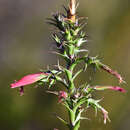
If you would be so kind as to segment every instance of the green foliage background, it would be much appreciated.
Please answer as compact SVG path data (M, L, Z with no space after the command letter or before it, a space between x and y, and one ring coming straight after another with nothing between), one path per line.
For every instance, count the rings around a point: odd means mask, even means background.
M67 118L67 112L63 109L61 105L57 103L57 99L55 96L45 93L45 86L42 88L33 88L33 85L25 88L25 96L19 97L17 89L10 89L9 85L16 79L16 80L25 75L31 73L39 72L40 69L46 69L47 65L52 65L57 63L56 56L50 53L50 51L56 49L50 36L54 29L50 26L46 24L46 18L51 17L51 14L58 11L63 11L61 6L63 3L68 4L65 0L13 0L0 0L0 73L1 71L0 80L0 129L9 130L53 130L53 128L57 128L61 130L65 129L63 125L53 117L53 113L57 113ZM130 89L129 85L130 83L130 37L130 0L80 0L80 5L78 11L78 16L88 16L89 18L87 27L85 29L89 35L89 41L86 45L92 56L98 55L104 63L121 73L127 82L127 85L121 86L126 88L128 92L124 94L117 92L108 91L102 92L95 96L98 98L104 97L102 104L108 111L112 122L104 125L100 114L100 112L96 118L92 111L88 111L85 115L92 120L88 121L83 121L81 125L82 130L130 130L130 105L129 101L130 95L129 93ZM86 80L90 74L92 80L92 84L107 85L117 85L118 81L108 74L101 71L94 74L90 69L88 73L82 73L82 77L77 79L77 84L78 84ZM56 86L57 89L62 86Z

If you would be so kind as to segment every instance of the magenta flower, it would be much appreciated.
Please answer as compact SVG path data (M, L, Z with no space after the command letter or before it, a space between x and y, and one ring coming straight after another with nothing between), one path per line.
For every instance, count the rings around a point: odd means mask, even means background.
M24 93L24 89L22 85L19 90L20 94L21 97Z
M47 76L49 74L41 72L39 73L34 74L30 74L26 76L25 76L18 81L16 81L16 82L11 84L11 88L14 88L23 86L28 85L34 83Z
M67 93L64 91L59 91L59 96L58 94L59 102L62 102L62 100L67 98Z
M11 88L15 88L20 87L20 95L23 95L24 92L23 87L24 86L35 83L36 82L42 79L43 78L44 78L49 75L47 73L39 72L41 73L31 74L27 75L22 78L18 81L14 81L16 82L11 84Z
M126 91L126 90L118 86L97 86L93 88L96 90L102 90L109 89L122 92L125 93Z
M110 89L118 91L125 93L126 91L126 90L117 86L113 87L111 85Z
M118 72L113 70L107 66L106 65L102 65L101 67L102 69L116 77L119 81L119 83L124 83L122 82L126 83L125 82L122 77Z

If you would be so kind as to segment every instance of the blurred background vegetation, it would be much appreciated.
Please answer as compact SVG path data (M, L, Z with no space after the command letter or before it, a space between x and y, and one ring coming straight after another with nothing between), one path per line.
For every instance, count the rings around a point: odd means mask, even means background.
M16 79L17 80L24 75L31 73L39 72L40 69L46 69L47 65L52 65L57 63L56 56L49 53L51 50L55 49L52 39L50 38L51 32L54 31L52 27L46 24L46 18L51 17L51 14L58 11L64 11L60 5L67 4L66 0L0 0L0 74L0 130L53 130L53 128L57 128L60 130L65 130L64 126L51 114L56 113L67 118L67 113L60 104L57 103L57 98L44 92L46 87L40 88L28 87L25 88L25 96L20 97L17 89L10 89L9 85ZM80 0L80 5L78 11L78 16L88 16L89 18L87 28L85 29L89 35L89 41L86 45L92 56L98 55L103 62L119 72L124 77L127 82L127 85L123 85L128 92L124 94L117 92L106 91L96 94L96 99L104 97L102 104L108 111L112 122L104 125L101 113L99 112L99 116L95 117L94 111L88 111L85 115L92 120L88 121L83 121L81 127L82 130L130 130L130 104L129 100L130 96L129 92L130 90L129 84L130 78L130 0ZM92 80L92 84L109 85L118 85L118 81L112 76L103 71L95 73ZM83 73L82 78L78 78L77 84L84 81L89 75L93 75L90 70L90 73Z

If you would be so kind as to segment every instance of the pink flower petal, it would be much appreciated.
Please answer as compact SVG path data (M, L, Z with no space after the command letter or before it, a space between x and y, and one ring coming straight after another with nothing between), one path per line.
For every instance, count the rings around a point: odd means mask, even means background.
M23 86L28 85L34 83L47 76L48 74L41 72L39 73L34 74L30 74L26 76L25 76L18 81L16 81L16 82L11 84L11 88L14 88Z

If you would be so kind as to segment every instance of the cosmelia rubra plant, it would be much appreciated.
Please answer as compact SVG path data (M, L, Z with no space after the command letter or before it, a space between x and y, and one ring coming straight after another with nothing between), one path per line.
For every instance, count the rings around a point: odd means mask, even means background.
M99 103L101 100L94 99L92 95L93 95L93 92L98 91L106 90L106 89L118 91L123 92L127 92L123 89L118 86L110 86L112 85L105 86L99 85L93 86L92 84L94 83L85 83L80 86L76 85L75 80L80 74L82 72L86 72L88 67L91 67L98 70L101 69L116 77L119 81L119 83L123 83L124 82L120 74L101 62L97 57L91 57L89 54L87 49L83 48L83 45L87 43L87 35L83 30L83 29L86 24L86 22L87 18L83 17L78 17L76 14L76 10L78 6L78 5L75 0L70 0L69 7L64 7L66 14L59 13L53 14L52 18L48 18L48 23L54 26L56 31L51 35L54 40L57 48L57 52L52 52L58 55L65 60L65 65L60 65L58 60L58 64L55 67L55 69L43 71L35 74L30 74L15 82L11 84L11 88L20 88L20 94L23 95L24 91L24 86L35 83L40 86L44 86L45 83L49 84L48 85L49 90L46 92L54 94L58 97L58 102L64 106L68 111L68 113L69 121L65 121L65 120L58 116L56 116L59 120L67 126L69 130L78 130L80 127L80 123L82 119L86 119L88 118L82 116L85 111L89 108L91 107L95 109L96 112L98 110L102 112L104 119L104 123L106 123L106 120L110 121L109 116L108 118L108 113ZM60 82L65 89L64 90L56 91L51 91L51 87L58 83L56 82ZM84 67L78 67L76 68L77 65L81 64L81 62Z

